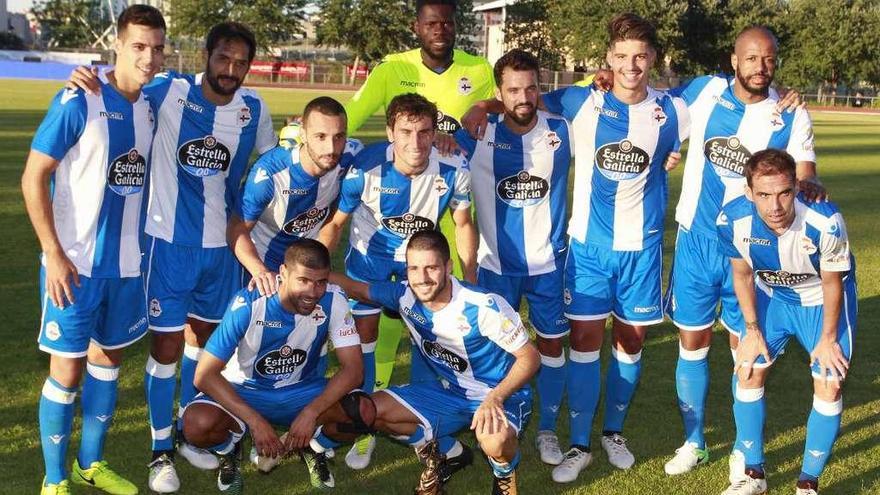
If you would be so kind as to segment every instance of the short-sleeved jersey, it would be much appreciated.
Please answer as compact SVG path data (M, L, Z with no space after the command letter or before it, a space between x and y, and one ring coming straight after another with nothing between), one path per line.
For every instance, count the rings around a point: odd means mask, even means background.
M206 344L205 350L227 364L222 375L231 383L259 389L272 389L290 386L303 381L321 377L320 360L329 340L337 348L359 345L360 341L343 291L337 286L330 285L310 315L293 314L282 306L279 293L269 296L260 296L258 291L241 290L232 301L221 322Z
M32 142L32 149L56 159L59 163L52 177L51 198L55 229L61 246L80 274L94 278L136 277L140 274L141 259L140 240L140 223L145 183L154 127L154 117L146 96L142 93L136 102L131 103L111 86L102 72L100 76L101 95L88 95L81 91L63 90L56 95Z
M691 121L690 142L685 164L682 191L676 210L676 220L683 228L715 236L715 221L723 205L742 194L746 183L743 173L746 161L753 153L770 148L786 150L797 161L815 162L812 126L809 115L805 110L799 109L792 113L786 112L778 113L775 109L778 99L776 93L771 91L770 97L758 103L744 104L734 95L732 79L719 76L703 76L669 92L686 100Z
M717 220L717 230L724 253L729 257L743 259L753 268L757 285L767 294L786 303L804 306L814 306L823 304L823 295L820 271L846 272L845 277L854 278L854 262L851 255L844 221L836 205L829 202L806 202L799 196L795 201L795 219L789 229L779 236L766 225L759 215L754 204L742 195L724 206Z
M304 170L300 161L300 147L290 149L278 147L264 154L255 162L243 187L238 213L243 220L256 222L251 232L251 236L260 257L269 269L276 270L282 264L285 249L299 238L315 238L331 211L338 197L341 181L345 177L354 157L363 147L359 140L349 139L338 165L321 177L313 177Z
M435 313L421 303L405 283L387 282L370 284L370 299L388 308L399 312L410 332L411 338L435 374L450 384L450 390L472 400L481 400L506 377L515 359L512 353L529 343L528 335L517 312L502 297L451 278L452 296L448 305Z
M611 93L603 93L593 88L573 86L542 95L543 101L549 111L562 115L571 121L575 152L575 172L571 219L567 234L579 242L619 251L640 251L661 242L668 193L667 176L664 164L669 153L678 150L688 130L688 119L684 101L648 88L648 97L640 103L628 105L620 101Z
M567 213L568 173L573 150L569 124L562 118L539 110L537 124L528 132L522 135L514 133L504 124L504 115L491 115L482 140L476 141L463 129L456 132L455 137L459 145L466 151L469 158L473 196L480 235L478 262L482 268L506 276L528 276L544 274L556 269L556 259L565 248L565 221Z
M347 114L349 135L356 132L371 115L381 108L385 108L395 96L406 93L417 93L436 104L439 111L437 119L439 131L451 133L461 128L459 120L475 102L493 97L495 86L492 67L485 58L472 55L460 50L454 50L452 64L441 73L435 72L422 62L420 48L404 52L388 55L371 72L364 84L345 106Z
M404 261L407 241L411 235L419 231L436 229L440 218L447 207L453 210L469 208L470 202L470 173L468 163L460 154L443 158L435 148L431 152L427 168L420 175L410 178L400 173L394 166L393 145L382 141L369 146L359 153L342 184L338 208L342 212L352 215L349 240L352 247L364 255Z
M162 73L144 90L153 102L158 124L153 145L151 183L146 223L146 233L177 245L210 248L226 246L226 223L236 205L240 188L252 151L262 154L277 144L268 108L256 92L249 89L238 89L229 105L215 106L202 95L203 74L193 75Z

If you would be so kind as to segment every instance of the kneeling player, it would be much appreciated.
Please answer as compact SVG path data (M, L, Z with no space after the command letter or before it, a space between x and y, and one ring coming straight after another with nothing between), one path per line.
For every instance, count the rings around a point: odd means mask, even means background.
M376 410L364 392L352 391L362 380L362 359L359 340L345 295L338 287L327 285L331 259L326 248L315 240L302 239L287 249L280 271L281 283L273 296L260 296L258 291L242 291L233 300L216 332L211 337L196 371L195 385L202 391L187 407L184 417L184 434L195 446L211 450L221 457L217 486L222 492L241 493L242 479L238 464L238 442L249 429L260 455L275 457L297 449L309 468L311 485L317 488L333 488L334 480L327 466L325 456L310 449L313 438L319 425L332 421L333 426L320 435L326 441L352 441L357 433L369 432ZM319 372L320 357L330 338L342 368L328 380ZM282 443L272 425L289 426L288 434Z
M731 258L734 289L746 323L736 354L737 382L735 386L734 414L737 434L731 465L731 485L723 494L763 494L767 489L763 468L764 384L771 365L793 335L809 352L814 386L813 405L807 424L805 453L796 492L800 495L815 495L818 491L818 479L828 459L839 429L842 409L841 384L848 370L856 321L856 286L853 257L850 253L844 222L836 206L831 203L809 203L798 196L795 160L784 151L771 149L755 153L746 164L747 194L725 205L718 220L719 237L726 255Z
M352 298L379 304L399 312L430 371L446 385L434 380L393 387L374 393L377 429L414 446L426 466L416 490L417 494L439 494L444 461L437 454L435 438L450 435L465 427L472 429L493 470L493 494L516 494L515 470L520 460L517 438L531 412L531 396L528 382L540 366L540 355L530 342L519 316L503 298L462 282L453 277L448 243L441 233L431 230L416 233L410 239L406 251L407 284L392 282L361 283L335 273L331 277L349 291Z

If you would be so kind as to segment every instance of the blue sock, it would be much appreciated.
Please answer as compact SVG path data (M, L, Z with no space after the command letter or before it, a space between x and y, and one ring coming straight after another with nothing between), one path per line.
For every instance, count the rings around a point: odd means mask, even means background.
M77 389L64 387L52 378L48 376L43 387L39 405L39 424L41 441L46 473L46 483L57 484L68 478L65 468L67 448L69 443L74 413L74 402Z
M117 395L119 367L103 367L87 362L87 373L82 389L81 402L83 422L82 435L78 457L79 465L86 470L91 464L103 459L103 448L107 432L112 422L112 416L115 410Z
M316 434L310 443L313 450L320 453L330 449L334 449L341 445L341 443L328 437L323 431L323 427L318 427ZM321 448L319 450L316 446Z
M428 365L424 357L416 345L413 343L411 346L410 383L415 383L436 380L436 376L435 375Z
M733 409L736 428L736 441L733 449L738 450L744 454L746 466L753 468L762 466L764 462L763 443L763 431L766 414L766 410L764 398L764 388L750 389L745 389L738 384L735 392Z
M455 448L455 450L459 450L456 448L458 441L454 437L450 436L441 436L437 438L438 446L438 452L443 455L446 455ZM458 452L455 453L458 455Z
M171 450L173 446L172 425L173 407L177 381L176 374L177 363L165 364L158 363L153 357L149 355L147 363L144 383L151 429L153 451Z
M361 345L363 357L364 375L362 390L367 393L372 393L375 385L376 368L375 355L376 342L369 343L362 343Z
M592 423L599 400L600 388L600 351L582 352L570 350L568 369L568 376L572 377L567 383L568 400L570 415L570 432L571 444L589 447Z
M822 473L829 458L840 427L842 408L842 398L835 402L827 402L814 396L812 409L808 419L805 448L802 467L801 479L808 479L804 475L817 479Z
M691 351L680 346L676 370L676 386L679 408L683 419L685 438L686 442L695 443L699 449L705 449L704 427L705 409L709 383L709 368L707 359L709 347Z
M519 464L521 456L518 449L513 459L509 462L500 462L489 456L486 457L493 471L493 475L497 478L504 478L510 476Z
M418 448L425 444L427 440L425 436L425 431L423 426L417 424L416 430L412 434L406 437L400 439L412 447Z
M177 428L179 432L183 430L183 422L182 420L186 405L197 395L198 391L194 385L194 380L196 368L203 349L198 347L185 344L181 363L180 376L180 391Z
M538 431L548 430L555 432L559 410L566 384L566 362L564 353L558 357L553 357L541 355L541 365L537 380L537 388L539 396L540 411Z
M627 354L620 350L612 347L612 357L606 374L606 394L605 413L603 430L611 432L622 432L625 419L636 388L639 382L641 370L641 351L635 354Z

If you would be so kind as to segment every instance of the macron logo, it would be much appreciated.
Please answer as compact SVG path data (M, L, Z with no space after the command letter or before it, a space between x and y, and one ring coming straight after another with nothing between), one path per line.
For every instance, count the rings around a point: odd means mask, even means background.
M752 445L753 445L753 441L743 441L741 442L745 447L747 449L751 449Z
M101 416L96 416L96 420L97 419L102 423L106 422L106 421L112 417L113 416L107 415L99 415Z
M64 105L69 101L72 99L77 97L78 95L77 91L68 89L61 95L60 104Z
M577 418L580 414L580 412L576 411L571 411L570 414L571 418Z
M262 182L269 179L269 176L265 169L259 168L256 173L254 180L255 185L256 184Z
M247 305L246 301L242 296L238 296L233 302L231 305L231 311L235 311Z
M627 409L627 405L623 404L619 404L614 407L616 407L618 411L624 411Z
M58 445L64 439L65 435L59 435L55 434L57 435L52 435L48 437L55 445Z
M809 450L808 452L815 458L821 458L824 454L825 456L825 452L816 450Z

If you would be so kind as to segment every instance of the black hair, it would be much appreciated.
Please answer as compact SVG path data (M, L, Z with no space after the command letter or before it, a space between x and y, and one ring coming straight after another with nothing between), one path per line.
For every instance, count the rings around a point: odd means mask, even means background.
M220 41L236 40L245 42L249 49L248 61L252 62L256 54L256 43L254 34L247 26L241 23L232 21L228 21L217 24L211 28L206 40L206 48L209 57Z
M295 265L299 265L307 268L316 270L329 269L331 265L330 253L326 247L321 243L313 239L307 238L302 238L290 245L285 252L284 259L284 265L290 269Z

